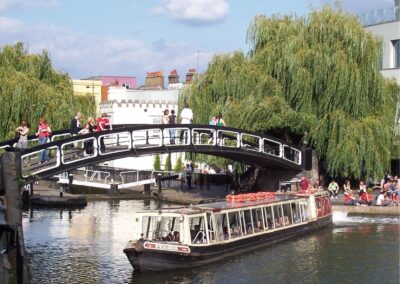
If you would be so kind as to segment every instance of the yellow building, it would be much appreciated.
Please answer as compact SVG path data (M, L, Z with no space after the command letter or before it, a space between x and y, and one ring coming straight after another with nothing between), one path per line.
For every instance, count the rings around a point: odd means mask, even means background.
M102 81L100 80L74 80L76 79L72 80L73 86L73 90L75 95L85 95L90 94L94 96L95 97L96 107L96 113L99 114L99 105L102 99L101 95L102 91Z

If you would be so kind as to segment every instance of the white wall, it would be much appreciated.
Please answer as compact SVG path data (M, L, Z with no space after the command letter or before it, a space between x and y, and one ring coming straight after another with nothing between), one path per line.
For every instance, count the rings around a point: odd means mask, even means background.
M150 124L161 123L162 114L165 109L174 110L178 113L178 102L180 90L129 90L119 87L110 87L108 96L109 100L100 104L100 113L107 113L110 117L111 124ZM120 168L149 170L153 168L154 156L148 156L137 158L125 158L105 163L109 166ZM174 152L171 156L172 166L174 167L179 154ZM167 155L161 155L162 166L166 159ZM184 159L184 152L181 157Z
M391 40L400 40L400 21L395 21L391 22L388 22L374 25L365 27L365 29L373 34L383 40L383 50L382 75L388 78L392 78L396 79L398 84L400 84L400 68L394 68L394 50Z

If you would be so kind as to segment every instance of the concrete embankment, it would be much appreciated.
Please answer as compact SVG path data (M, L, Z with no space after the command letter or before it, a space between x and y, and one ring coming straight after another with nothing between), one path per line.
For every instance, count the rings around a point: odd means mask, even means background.
M348 214L355 215L379 215L396 216L400 216L400 207L387 206L383 207L373 206L355 206L337 205L333 205L332 207L334 212L347 212Z

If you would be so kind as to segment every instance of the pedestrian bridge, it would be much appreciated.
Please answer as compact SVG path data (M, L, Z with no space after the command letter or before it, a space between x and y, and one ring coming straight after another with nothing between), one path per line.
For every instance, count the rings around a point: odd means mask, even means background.
M45 178L74 169L120 158L177 152L190 152L216 156L264 168L278 168L292 170L302 170L303 154L299 148L291 146L279 139L266 135L228 127L219 127L207 125L178 125L174 127L170 125L155 125L118 125L112 130L92 133L70 137L67 130L54 132L50 142L43 145L35 145L21 152L21 174L25 184L32 181ZM41 165L38 158L40 151L47 151L49 155L49 160ZM11 148L16 140L11 140L0 143L0 148ZM30 136L30 143L35 143L35 136ZM105 147L100 147L103 140ZM85 147L91 150L85 152Z

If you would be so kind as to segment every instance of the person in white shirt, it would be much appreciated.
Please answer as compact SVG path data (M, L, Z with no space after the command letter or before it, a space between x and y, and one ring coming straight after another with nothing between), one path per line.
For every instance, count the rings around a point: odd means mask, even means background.
M376 206L386 206L390 204L390 200L386 200L387 194L386 190L385 192L379 194L376 200Z
M183 124L191 124L193 119L193 113L191 109L189 108L188 104L185 104L185 105L181 112L180 117L180 123ZM186 131L181 130L180 135L180 143L182 143L184 137L184 133L186 133ZM188 136L186 135L185 135L186 137ZM185 139L186 141L186 138Z

